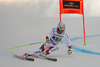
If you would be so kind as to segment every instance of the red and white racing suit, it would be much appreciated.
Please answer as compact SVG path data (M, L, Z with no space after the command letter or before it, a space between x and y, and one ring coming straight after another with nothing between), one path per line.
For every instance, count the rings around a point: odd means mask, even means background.
M26 54L30 55L34 55L36 53L40 53L44 51L45 51L47 55L54 51L60 50L59 49L59 45L57 45L61 42L62 38L65 38L67 42L68 40L68 48L71 49L71 42L67 34L67 32L66 34L64 30L62 33L58 33L57 30L57 28L54 28L47 34L46 39L49 39L50 41L50 45L49 43L45 43L38 49L31 51L30 51Z

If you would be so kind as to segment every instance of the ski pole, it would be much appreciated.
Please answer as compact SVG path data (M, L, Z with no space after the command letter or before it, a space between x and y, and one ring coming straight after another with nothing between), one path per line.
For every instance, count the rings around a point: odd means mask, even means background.
M46 43L44 40L43 42L39 42L33 43L28 44L15 47L11 48L5 49L6 51L9 50L22 47L26 46L33 45L41 43Z

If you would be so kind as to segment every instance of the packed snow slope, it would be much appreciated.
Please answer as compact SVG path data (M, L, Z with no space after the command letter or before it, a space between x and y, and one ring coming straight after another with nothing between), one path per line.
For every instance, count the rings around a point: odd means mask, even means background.
M50 0L0 0L0 67L100 67L100 29L100 9L99 5L100 6L99 2L100 0L96 0L95 3L93 0L89 1L90 0L84 0L85 12L85 18L86 36L86 46L84 46L83 31L83 24L82 15L62 15L62 23L63 21L66 25L66 31L68 34L71 40L72 46L72 55L68 55L67 53L68 47L67 48L68 43L63 38L63 43L58 45L60 45L60 50L56 52L54 52L47 56L50 57L56 58L59 60L56 62L50 61L38 58L35 57L35 61L34 62L22 60L18 59L14 57L14 54L21 55L22 55L27 52L36 49L38 49L43 43L38 44L24 47L14 49L6 51L5 49L32 43L38 42L45 41L45 37L52 28L57 27L57 25L59 22L59 4L57 0L54 0L54 2Z
M4 18L6 19L1 21L3 22L0 22L0 57L0 67L17 67L21 66L24 67L31 66L40 67L38 66L45 67L61 67L63 64L63 67L67 66L70 67L99 67L100 65L99 61L100 59L100 30L99 32L100 26L99 28L100 23L98 22L100 22L99 18L86 18L86 46L84 47L82 23L82 18L66 18L62 19L65 23L67 27L66 30L67 34L68 33L72 43L72 55L68 55L67 52L67 43L63 38L63 44L59 44L60 46L60 50L56 52L50 54L48 57L53 57L58 59L58 61L56 62L54 62L37 58L36 57L34 62L32 62L18 59L14 57L14 54L21 55L29 51L34 49L38 49L42 44L42 43L30 46L24 47L19 48L6 51L5 49L14 47L27 44L32 43L38 42L45 41L45 37L50 30L55 27L57 27L59 20L58 18L17 18L17 20L15 19L10 19Z

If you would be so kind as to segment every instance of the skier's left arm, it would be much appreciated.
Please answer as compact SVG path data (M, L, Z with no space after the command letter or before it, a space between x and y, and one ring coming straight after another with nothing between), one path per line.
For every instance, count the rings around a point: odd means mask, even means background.
M68 55L72 54L71 47L71 42L69 36L68 37L67 33L65 33L65 38L68 42Z

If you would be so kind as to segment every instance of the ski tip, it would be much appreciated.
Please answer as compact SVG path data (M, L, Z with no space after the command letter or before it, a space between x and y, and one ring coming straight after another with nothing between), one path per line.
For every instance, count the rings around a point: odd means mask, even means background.
M34 61L34 58L23 58L30 61Z
M34 61L33 57L32 60L33 61Z
M54 59L54 61L57 61L57 59Z

